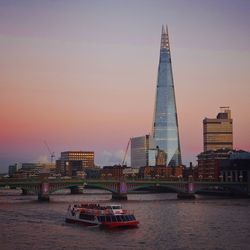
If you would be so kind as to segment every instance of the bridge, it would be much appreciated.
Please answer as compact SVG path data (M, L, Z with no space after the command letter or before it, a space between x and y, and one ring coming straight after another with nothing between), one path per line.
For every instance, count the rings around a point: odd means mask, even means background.
M137 179L133 180L129 179L118 180L90 179L79 179L75 178L69 179L58 178L54 179L36 179L32 178L24 179L13 179L9 178L7 179L0 179L0 187L20 188L24 194L32 193L37 195L39 200L44 201L48 201L51 194L55 191L68 188L70 189L72 194L80 193L83 188L91 188L107 190L112 194L112 199L125 200L127 199L127 194L131 193L134 191L145 189L155 189L157 190L164 189L170 192L175 192L179 198L195 198L195 194L205 190L208 191L210 190L216 193L224 192L226 191L236 195L250 196L250 182L235 182L193 181L192 179L187 181L180 180L176 181L155 179Z

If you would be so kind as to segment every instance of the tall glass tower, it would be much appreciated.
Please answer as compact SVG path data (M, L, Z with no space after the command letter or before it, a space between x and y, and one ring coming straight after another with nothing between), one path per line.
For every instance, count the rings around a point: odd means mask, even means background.
M172 69L171 60L169 40L167 25L165 30L164 25L162 28L161 40L160 57L158 69L158 73L156 95L154 115L153 130L152 132L156 148L158 146L162 150L164 150L167 154L167 165L172 166L177 166L182 164L181 157L180 143L179 138L178 123L176 106L174 86Z

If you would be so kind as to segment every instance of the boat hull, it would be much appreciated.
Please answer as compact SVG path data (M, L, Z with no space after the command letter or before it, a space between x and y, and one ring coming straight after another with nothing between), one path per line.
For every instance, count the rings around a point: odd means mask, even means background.
M78 224L86 226L96 226L100 224L96 223L90 222L85 221L72 219L68 218L67 219L66 217L65 222L73 224Z
M102 227L109 228L126 227L138 227L139 222L138 221L120 222L101 223L100 224L98 223L89 222L80 220L78 220L67 218L66 217L65 222L73 224L78 224L86 226L98 226L98 225Z
M137 221L131 221L127 222L120 222L104 223L100 224L101 227L112 228L130 227L138 227L139 222Z

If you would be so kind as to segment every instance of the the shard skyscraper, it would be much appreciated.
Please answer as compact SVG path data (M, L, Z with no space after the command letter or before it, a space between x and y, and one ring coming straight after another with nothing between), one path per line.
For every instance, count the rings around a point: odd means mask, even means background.
M172 166L177 166L182 164L181 157L178 123L176 106L174 86L172 69L171 60L169 40L168 29L163 26L162 29L161 39L160 56L158 71L157 85L154 115L153 129L152 133L156 148L158 145L159 149L164 150L167 155L167 165Z

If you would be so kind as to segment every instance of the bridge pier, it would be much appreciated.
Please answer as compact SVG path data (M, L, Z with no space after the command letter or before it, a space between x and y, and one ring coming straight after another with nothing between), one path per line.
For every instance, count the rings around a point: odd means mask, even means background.
M120 181L117 186L117 192L112 192L112 200L125 200L129 199L127 197L127 185L125 181Z
M83 188L81 187L71 187L70 190L71 190L71 194L83 194Z
M38 193L38 201L48 201L50 200L49 193L49 183L45 182L44 182L40 185L40 189Z
M39 193L38 196L38 201L49 201L50 199L49 194L43 194Z
M118 193L112 193L112 200L127 200L128 198L127 199L127 194L122 193L124 194Z
M194 192L194 183L192 182L188 182L187 185L186 192L182 192L181 194L181 192L177 194L177 198L182 199L194 199L196 198Z
M28 195L28 190L27 189L23 189L22 187L21 191L22 189L22 195Z
M186 193L178 193L177 196L178 199L195 199L196 198L194 193L188 193L184 192Z

